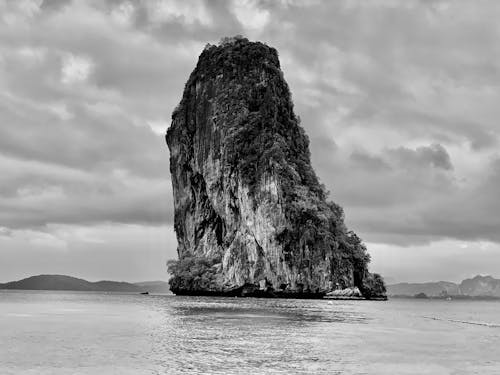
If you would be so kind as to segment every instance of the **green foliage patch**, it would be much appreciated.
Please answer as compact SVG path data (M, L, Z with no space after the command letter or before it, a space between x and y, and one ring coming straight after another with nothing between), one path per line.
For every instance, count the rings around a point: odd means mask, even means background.
M386 289L385 284L383 278L379 274L375 273L368 273L364 278L360 287L360 290L365 298L369 299L374 298L386 297Z
M169 281L170 289L174 292L178 290L190 291L205 290L215 290L217 287L216 279L218 274L216 264L220 262L220 259L211 259L203 257L196 257L187 257L177 260L171 260L167 262L168 271L172 276Z

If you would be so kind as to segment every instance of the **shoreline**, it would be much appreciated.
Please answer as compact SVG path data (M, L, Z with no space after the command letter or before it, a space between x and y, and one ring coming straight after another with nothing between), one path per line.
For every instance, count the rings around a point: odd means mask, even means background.
M324 292L296 292L260 290L261 289L254 290L245 287L242 287L227 291L215 291L203 290L199 291L183 290L173 290L172 293L179 296L201 296L224 297L255 298L295 299L338 300L352 300L385 301L389 299L385 296L368 298L357 296L331 296Z

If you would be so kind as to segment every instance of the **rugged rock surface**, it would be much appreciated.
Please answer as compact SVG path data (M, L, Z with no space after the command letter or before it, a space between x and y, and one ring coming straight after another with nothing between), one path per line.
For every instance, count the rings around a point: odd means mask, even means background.
M169 269L173 276L170 281L172 292L179 294L218 294L317 297L335 289L357 286L366 297L381 295L386 291L380 276L369 274L367 268L369 257L360 239L345 228L342 208L326 199L326 193L311 166L308 139L295 114L288 85L284 80L276 50L264 44L240 38L222 40L220 46L208 45L201 54L197 65L186 84L182 99L172 116L172 123L165 137L169 147L175 210L175 231L177 236L179 260L170 262Z

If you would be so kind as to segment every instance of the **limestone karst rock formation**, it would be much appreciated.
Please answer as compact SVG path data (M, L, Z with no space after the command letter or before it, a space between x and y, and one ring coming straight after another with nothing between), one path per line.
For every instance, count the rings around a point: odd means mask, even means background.
M367 298L381 296L385 290L381 277L368 272L369 255L360 239L344 225L343 211L337 204L327 201L325 191L311 166L308 139L294 112L290 91L281 71L277 50L264 44L238 37L225 39L218 45L207 45L186 84L182 99L172 115L172 123L165 136L170 150L170 166L175 208L175 231L177 236L179 260L170 262L169 269L173 276L170 281L172 291L177 294L218 294L317 297L335 289L357 286Z

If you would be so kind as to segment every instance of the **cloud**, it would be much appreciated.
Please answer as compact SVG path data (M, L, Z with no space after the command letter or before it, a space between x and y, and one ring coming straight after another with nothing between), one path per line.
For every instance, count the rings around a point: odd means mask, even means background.
M255 30L261 30L267 25L270 20L270 12L267 10L259 7L259 3L254 0L236 0L232 2L233 6L233 11L236 16L238 20L244 27L250 31Z
M166 261L175 257L176 242L172 226L160 226L129 224L116 224L94 225L83 227L76 225L67 224L63 225L52 225L46 231L28 230L16 230L8 237L0 236L0 266L2 270L0 282L5 282L39 274L65 274L83 278L93 281L104 280L121 280L131 282L150 280L167 280Z
M125 27L130 26L134 18L135 8L133 4L129 2L123 2L118 5L111 10L111 17L113 21L120 25Z
M221 37L242 34L268 43L278 49L284 75L291 88L296 111L310 138L313 164L334 200L344 206L349 226L377 250L385 246L403 253L426 245L438 251L438 244L467 242L470 246L459 255L472 260L475 242L500 243L498 217L500 109L500 65L497 53L500 4L489 0L480 5L464 2L430 1L251 1L79 1L63 0L59 1L0 1L0 224L2 235L25 230L48 233L48 237L39 236L39 243L24 241L22 245L44 250L52 237L62 238L53 225L70 225L75 228L63 240L72 248L70 237L89 227L98 232L110 225L138 225L146 237L149 228L169 224L172 219L172 199L168 168L168 154L163 135L170 122L171 113L180 100L185 83L206 43L216 43ZM94 255L98 245L87 244Z
M371 155L358 151L354 151L350 156L351 161L362 167L373 171L390 169L391 168L388 163L384 161L381 157Z
M382 274L386 280L393 278L393 283L400 282L420 282L439 281L443 280L460 283L464 279L473 277L479 274L486 275L499 275L495 266L500 260L500 247L498 243L483 241L475 241L467 242L452 240L440 240L431 244L417 245L406 247L401 247L397 245L375 244L369 244L370 251L373 261L371 265L371 269Z
M146 4L150 13L150 19L155 23L170 22L178 20L186 25L190 25L194 23L198 23L205 26L209 26L212 25L211 17L206 8L204 2L181 2L173 0L159 0L157 1L148 2L151 4Z
M124 170L115 170L111 173L104 171L83 171L68 167L29 161L18 161L7 158L0 158L0 164L4 172L2 178L2 186L0 190L0 226L13 229L30 228L46 228L52 223L68 223L86 225L109 222L150 224L155 225L171 222L173 218L173 208L171 198L171 184L167 178L153 179L131 174Z
M428 165L446 170L450 170L453 169L449 154L443 146L437 143L427 146L422 146L418 147L414 150L409 149L404 147L400 147L396 149L390 149L386 152L398 162L408 168L414 168L420 165Z
M67 84L71 84L85 81L91 73L93 69L93 64L91 60L87 58L81 56L77 56L70 54L63 59L61 73L62 77L61 79L62 83Z

